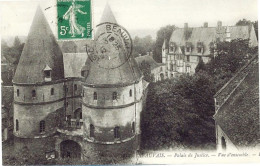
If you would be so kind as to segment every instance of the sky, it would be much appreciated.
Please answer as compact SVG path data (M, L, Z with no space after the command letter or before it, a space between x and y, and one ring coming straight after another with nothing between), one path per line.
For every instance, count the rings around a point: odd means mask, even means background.
M117 22L128 30L140 30L144 31L148 29L158 30L159 28L169 24L179 26L177 27L182 27L186 21L190 27L198 27L202 26L204 22L208 22L209 26L212 27L216 26L218 20L222 21L223 25L234 25L239 20L245 18L252 21L258 20L257 1L258 0L92 0L93 4L93 21L95 25L99 23L103 10L107 2L108 2L117 20ZM56 0L28 0L4 1L0 0L0 16L1 36L25 36L28 34L38 3L44 11L46 17L55 35L57 34L56 18L57 16L56 5Z

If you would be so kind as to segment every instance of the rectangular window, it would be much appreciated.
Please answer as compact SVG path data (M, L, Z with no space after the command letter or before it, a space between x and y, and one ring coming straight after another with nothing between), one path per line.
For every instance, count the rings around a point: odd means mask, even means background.
M77 91L77 84L74 84L74 91Z
M19 89L17 89L17 97L19 97Z
M202 48L200 47L198 47L198 53L201 53L202 52Z
M190 56L188 54L187 58L187 62L190 62Z
M50 70L46 70L45 72L44 70L44 74L46 78L50 78L51 76L51 71Z
M117 100L117 92L113 92L113 100Z
M32 90L32 97L36 97L36 90Z
M186 47L186 52L190 52L190 47Z
M186 67L186 72L189 73L191 72L191 68L189 67L190 66Z
M119 137L120 139L120 128L119 127L115 127L114 130L114 138L118 139Z
M45 130L45 121L40 121L40 133L44 132Z

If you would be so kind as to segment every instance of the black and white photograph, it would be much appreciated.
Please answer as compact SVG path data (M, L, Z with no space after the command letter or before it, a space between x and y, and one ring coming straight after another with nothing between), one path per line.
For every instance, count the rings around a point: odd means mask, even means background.
M22 0L8 1L0 0L1 74L1 136L2 142L1 151L1 165L146 165L260 163L259 61L258 38L258 0Z

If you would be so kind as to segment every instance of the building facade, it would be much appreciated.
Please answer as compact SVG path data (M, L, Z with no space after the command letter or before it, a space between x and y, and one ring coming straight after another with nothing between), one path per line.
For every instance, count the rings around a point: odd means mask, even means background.
M86 52L86 45L90 41L72 42L57 42L51 30L41 9L38 7L13 80L14 92L14 122L15 150L17 153L23 149L28 149L28 153L40 157L49 159L56 158L76 158L84 160L94 154L109 153L123 154L134 151L139 148L139 142L141 114L145 101L146 91L148 83L144 81L135 59L130 56L128 61L118 68L112 69L103 69L92 63ZM101 22L116 21L108 4L104 11ZM126 56L122 51L120 56ZM121 77L117 77L119 72Z
M216 42L223 41L229 42L234 39L249 39L251 48L257 46L258 44L255 32L253 25L249 26L223 26L221 21L219 21L216 27L208 27L208 23L204 23L203 27L189 27L187 22L184 24L184 28L179 28L175 29L171 35L169 42L165 40L162 47L162 63L166 64L165 78L170 78L183 73L194 74L196 67L200 60L206 63L215 56L214 50L216 46Z

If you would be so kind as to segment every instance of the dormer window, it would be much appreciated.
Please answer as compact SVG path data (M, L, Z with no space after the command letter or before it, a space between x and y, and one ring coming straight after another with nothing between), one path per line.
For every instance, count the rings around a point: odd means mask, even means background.
M203 53L203 43L202 42L198 42L197 45L197 52L199 53Z
M172 41L170 44L170 52L174 52L175 50L175 45Z
M52 70L47 64L44 70L44 73L45 81L51 81L51 72Z
M186 52L191 52L192 44L191 42L186 42Z

